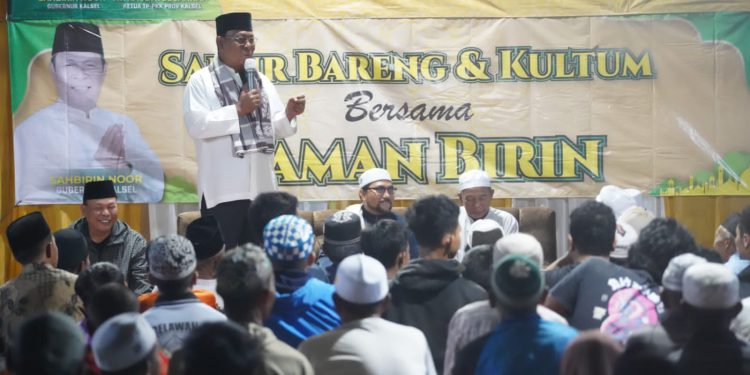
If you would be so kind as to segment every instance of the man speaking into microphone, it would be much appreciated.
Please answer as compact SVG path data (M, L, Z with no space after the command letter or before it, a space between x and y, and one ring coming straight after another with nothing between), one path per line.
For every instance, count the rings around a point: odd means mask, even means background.
M276 190L273 168L274 140L295 134L297 129L296 116L302 114L305 108L305 96L290 98L284 107L276 90L268 78L256 70L253 58L256 42L252 28L251 13L227 13L216 18L216 41L218 56L212 63L193 74L190 78L184 93L183 114L188 133L195 140L198 168L198 189L201 196L201 212L203 216L214 215L226 247L231 248L244 241L240 234L246 230L247 210L253 198L259 193Z

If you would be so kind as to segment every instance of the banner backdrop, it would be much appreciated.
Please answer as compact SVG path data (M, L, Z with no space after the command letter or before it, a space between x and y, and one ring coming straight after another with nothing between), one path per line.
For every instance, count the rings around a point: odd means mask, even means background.
M430 18L254 20L258 68L275 83L282 100L303 93L309 100L295 136L276 142L276 174L278 186L304 200L331 200L356 198L357 178L362 171L376 166L388 169L396 181L399 198L414 198L427 192L456 194L458 176L467 169L482 168L493 178L497 197L566 197L595 195L604 183L632 187L657 195L750 195L750 147L747 142L750 97L747 72L750 55L750 13L697 13L609 17L522 18ZM194 13L184 9L164 21L128 13L125 21L88 14L99 28L103 50L99 64L51 62L55 31L62 17L20 16L15 9L9 25L15 138L16 201L20 204L79 202L84 182L108 177L116 182L122 200L141 202L196 202L194 146L182 123L182 93L189 76L215 58L214 21L196 21L215 9L210 1L163 1L158 4L199 4ZM68 104L80 86L101 91L90 95L96 106L89 111L80 111Z

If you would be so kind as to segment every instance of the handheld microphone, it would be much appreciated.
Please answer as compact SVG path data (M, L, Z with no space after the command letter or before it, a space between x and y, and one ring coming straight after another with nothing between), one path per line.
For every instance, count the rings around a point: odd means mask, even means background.
M244 62L244 66L246 77L247 77L248 91L254 90L254 83L257 76L257 71L256 69L257 65L256 61L252 58L247 58Z

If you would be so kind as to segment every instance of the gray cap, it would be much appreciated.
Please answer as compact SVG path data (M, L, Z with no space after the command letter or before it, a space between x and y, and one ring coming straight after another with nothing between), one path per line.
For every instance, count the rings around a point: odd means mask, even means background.
M690 253L686 253L672 258L664 272L662 279L662 284L665 289L678 292L683 292L682 280L686 270L695 264L706 263L706 259Z
M155 347L157 340L155 332L148 322L139 313L123 313L108 320L97 329L92 338L91 344L96 365L103 371L118 371L130 367L143 360Z
M149 270L151 275L161 280L178 280L186 277L193 273L196 267L197 262L196 255L191 242L184 237L176 234L167 235L159 237L152 242L148 249L148 254Z
M683 277L683 299L690 305L698 308L715 310L731 308L739 302L739 281L736 275L728 268L720 264L708 263L703 263L694 265L687 269Z

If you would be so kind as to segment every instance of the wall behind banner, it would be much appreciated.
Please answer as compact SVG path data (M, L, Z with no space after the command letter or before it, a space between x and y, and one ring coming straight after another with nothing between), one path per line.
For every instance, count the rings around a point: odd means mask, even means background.
M34 210L42 211L54 231L64 227L79 217L78 205L32 206L14 207L11 110L9 88L8 43L7 24L4 17L0 22L0 105L3 109L0 113L0 167L4 172L0 177L0 264L0 281L5 281L17 274L20 268L14 260L8 248L5 233L8 224L15 219ZM536 1L523 5L510 5L524 2L509 1L504 4L490 4L486 1L472 1L476 6L457 7L449 8L458 11L454 16L471 16L463 13L468 9L479 13L472 16L540 16L534 9L541 9L548 15L598 15L621 14L624 9L671 12L712 11L712 6L725 6L724 10L749 11L750 7L747 2L729 1L714 3L694 1L683 1L682 5L664 1L638 1L639 7L628 8L629 1L609 2L593 5L580 1L569 1L563 10L555 9L551 1ZM671 197L665 199L666 215L674 217L689 227L704 246L711 246L714 229L729 212L739 210L750 203L750 197ZM347 10L360 17L366 17L379 9L391 9L375 2L359 2L352 8L345 7L344 2L329 2L321 1L311 2L287 0L281 3L258 4L263 8L253 14L257 18L278 18L314 16L322 17L347 17ZM149 224L144 205L121 205L119 216L148 237ZM247 10L252 7L244 1L222 1L225 10ZM425 16L439 16L435 12L445 11L450 7L442 6L433 7L424 5L423 10L432 8ZM0 14L5 14L8 5L4 1L0 3ZM416 4L397 9L403 12L413 10ZM394 17L404 14L384 13L381 17L389 16ZM535 8L539 4L547 5ZM489 9L486 14L480 13Z

